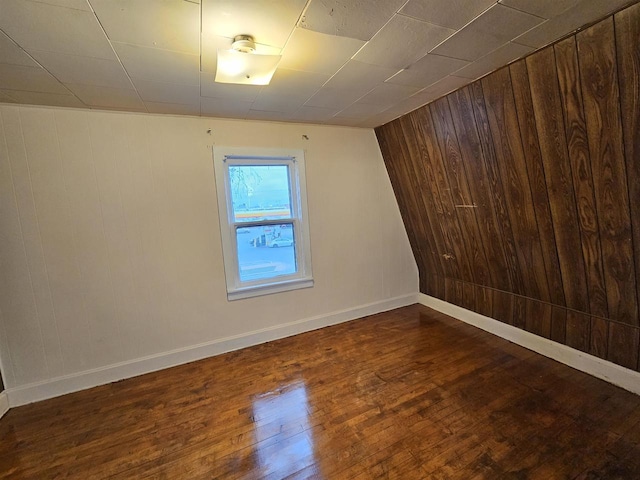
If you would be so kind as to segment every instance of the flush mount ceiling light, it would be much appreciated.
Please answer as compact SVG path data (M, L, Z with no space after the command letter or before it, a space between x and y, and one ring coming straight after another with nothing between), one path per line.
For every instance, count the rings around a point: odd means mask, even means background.
M247 35L239 35L234 38L231 50L218 49L217 65L215 81L219 83L226 83L252 85L268 85L281 59L281 55L266 55L256 53L256 45L252 37Z

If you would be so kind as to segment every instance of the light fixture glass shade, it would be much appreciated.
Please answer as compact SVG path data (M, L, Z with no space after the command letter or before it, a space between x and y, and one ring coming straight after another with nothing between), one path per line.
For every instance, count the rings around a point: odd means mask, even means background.
M218 49L217 65L215 81L219 83L245 84L248 85L268 85L281 59L281 55L265 55L239 52L235 50L226 50Z

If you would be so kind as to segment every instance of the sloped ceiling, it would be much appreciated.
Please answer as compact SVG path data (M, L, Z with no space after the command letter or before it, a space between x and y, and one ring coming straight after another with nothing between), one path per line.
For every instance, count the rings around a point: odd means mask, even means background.
M0 102L131 111L374 127L390 121L541 47L634 1L623 0L405 0L1 0L0 5ZM214 82L217 48L230 48L233 36L248 33L255 38L260 52L284 55L270 86L222 85Z

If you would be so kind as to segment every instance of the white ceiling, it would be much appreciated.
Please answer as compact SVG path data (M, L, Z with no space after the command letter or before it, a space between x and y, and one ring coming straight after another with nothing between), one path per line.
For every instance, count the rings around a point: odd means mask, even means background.
M0 0L0 102L118 110L373 127L386 123L628 4L633 0L429 0ZM241 34L254 35L260 52L284 55L271 84L263 87L214 83L217 48L230 48L233 36Z

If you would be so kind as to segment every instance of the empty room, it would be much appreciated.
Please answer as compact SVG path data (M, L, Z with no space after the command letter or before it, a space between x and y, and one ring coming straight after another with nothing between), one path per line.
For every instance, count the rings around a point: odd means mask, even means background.
M0 479L476 479L640 479L640 3L636 0L0 0Z

